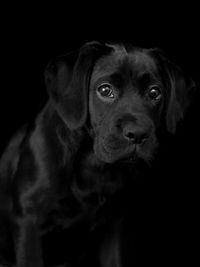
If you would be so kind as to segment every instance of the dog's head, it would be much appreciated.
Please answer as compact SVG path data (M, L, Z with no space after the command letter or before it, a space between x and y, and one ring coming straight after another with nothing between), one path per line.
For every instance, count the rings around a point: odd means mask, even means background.
M168 60L158 49L148 49L132 47L119 44L109 45L96 42L86 44L77 51L58 58L50 63L46 71L46 84L51 99L57 111L70 129L75 130L84 126L88 117L94 142L93 148L97 158L106 163L112 163L122 159L131 159L139 157L147 161L151 159L157 146L157 134L164 119L166 127L169 132L174 133L176 129L176 124L183 116L189 103L188 98L190 92L194 85L192 81L186 79L179 68Z

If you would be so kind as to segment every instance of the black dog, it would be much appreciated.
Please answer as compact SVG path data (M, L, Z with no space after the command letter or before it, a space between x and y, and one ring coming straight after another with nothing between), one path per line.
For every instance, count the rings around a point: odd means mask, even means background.
M8 146L2 157L0 168L0 266L12 266L15 262L20 267L44 267L44 252L42 252L42 236L58 224L67 229L71 229L64 245L68 259L68 264L81 264L81 258L84 253L85 245L90 239L95 240L95 229L105 224L105 220L112 221L107 228L110 234L98 247L97 257L101 265L105 267L114 266L121 266L119 229L121 221L115 218L118 208L114 208L122 192L133 178L140 162L151 163L158 146L160 133L165 129L171 133L175 132L177 122L182 119L189 103L188 98L190 91L194 86L190 79L186 79L179 68L172 63L157 49L146 49L117 44L102 44L95 42L85 44L77 51L55 59L48 66L45 73L47 89L50 97L48 102L37 118L34 125L22 129L13 139Z

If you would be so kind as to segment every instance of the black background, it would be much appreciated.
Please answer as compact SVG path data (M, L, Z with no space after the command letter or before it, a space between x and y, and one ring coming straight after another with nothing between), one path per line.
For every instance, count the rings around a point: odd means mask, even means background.
M103 42L122 41L130 42L136 45L148 47L160 47L165 51L169 58L182 67L192 76L197 84L199 83L199 61L200 57L199 46L200 44L199 37L198 14L195 13L195 7L182 7L169 6L154 7L147 5L141 6L129 5L123 6L122 4L114 5L109 8L98 3L92 6L86 7L78 5L74 9L70 6L64 7L53 6L47 9L43 7L33 6L18 6L6 7L2 18L1 29L1 72L2 76L1 83L0 99L1 137L1 148L15 130L22 124L26 122L40 110L47 98L43 75L45 67L50 59L55 56L66 53L81 46L86 42L94 40ZM197 109L196 116L189 117L194 123L197 118Z
M163 218L166 222L161 224L166 231L155 223L153 229L159 229L161 237L156 233L157 239L164 248L171 247L173 251L172 255L177 255L176 262L193 261L198 252L197 248L199 236L198 232L199 194L199 101L200 66L200 48L198 18L194 6L167 6L163 5L159 7L155 5L154 7L145 5L139 7L134 4L130 5L121 3L116 7L116 3L109 7L99 2L94 2L93 6L80 6L79 2L74 9L69 5L64 7L52 6L51 9L38 6L13 6L5 7L1 25L1 75L0 102L0 120L1 124L0 139L0 149L2 150L12 135L20 126L32 120L45 103L47 98L43 76L45 67L51 58L77 48L88 41L96 40L101 42L124 41L130 42L136 45L148 47L161 47L172 60L188 72L193 78L197 86L197 92L183 124L179 126L177 135L172 138L168 153L165 157L166 164L156 170L161 173L159 183L153 182L155 187L153 193L158 192L150 204L155 204L161 201L164 205ZM155 207L153 213L159 212ZM161 205L156 208L162 209Z

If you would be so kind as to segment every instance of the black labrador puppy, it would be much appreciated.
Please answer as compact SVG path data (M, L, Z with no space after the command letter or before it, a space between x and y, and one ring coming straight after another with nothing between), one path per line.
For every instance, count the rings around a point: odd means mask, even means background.
M45 74L46 84L49 95L49 100L32 125L26 126L19 131L10 142L2 157L0 167L0 266L12 266L16 263L17 267L43 267L46 258L49 267L48 255L44 255L43 237L59 225L64 229L69 229L63 246L66 251L68 266L75 266L83 264L82 260L86 247L91 255L93 243L99 238L94 234L96 230L107 223L107 233L106 238L102 238L95 257L101 266L121 266L120 245L121 240L119 227L121 223L119 207L119 200L128 186L137 174L141 161L145 164L151 163L158 147L160 133L164 131L175 133L177 122L182 119L189 103L188 99L194 84L190 79L186 79L180 69L167 59L159 49L148 49L119 44L101 44L97 42L92 42L86 44L78 50L52 60L47 67Z

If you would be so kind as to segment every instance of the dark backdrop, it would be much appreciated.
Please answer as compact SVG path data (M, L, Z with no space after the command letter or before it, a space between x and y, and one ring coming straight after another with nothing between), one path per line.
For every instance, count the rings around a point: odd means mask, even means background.
M176 261L192 261L197 253L197 241L199 237L197 231L199 223L197 219L199 211L199 170L199 115L200 51L198 17L195 11L195 7L186 7L162 6L158 9L151 10L145 5L139 8L134 6L120 4L116 10L115 4L108 11L107 7L94 2L93 9L82 7L77 3L77 7L72 11L69 6L59 10L55 7L50 11L41 7L27 6L7 7L3 19L1 35L1 67L0 112L1 129L0 134L0 149L2 150L12 135L20 126L34 118L46 101L47 97L45 89L43 75L45 67L51 58L77 48L86 42L94 40L105 42L120 40L147 47L161 47L172 60L186 70L193 78L197 85L197 91L192 105L176 136L172 140L171 145L175 146L172 154L170 150L164 158L168 161L157 171L161 173L159 183L154 182L153 200L150 204L164 203L152 210L156 215L155 219L159 218L158 212L163 208L162 215L166 223L162 223L156 227L156 222L148 228L150 233L152 227L158 242L161 242L161 247L172 247L173 255L177 255ZM162 239L163 231L166 233ZM154 234L150 234L151 239Z
M168 54L171 59L189 72L197 83L199 83L199 62L200 58L199 45L200 45L199 36L198 17L195 11L195 7L188 6L184 7L182 6L178 7L167 5L163 5L158 8L147 5L141 6L116 4L109 8L98 2L89 7L77 5L73 10L70 5L63 7L53 6L49 9L42 7L28 5L28 6L19 5L5 8L2 18L1 29L1 68L0 110L1 126L2 124L0 144L2 148L13 131L17 129L19 125L29 121L29 118L35 115L45 102L46 98L43 75L45 67L50 59L55 56L62 54L77 48L86 42L94 40L105 42L114 41L122 41L131 42L136 45L148 47L160 47ZM190 118L195 124L196 117L191 116Z

